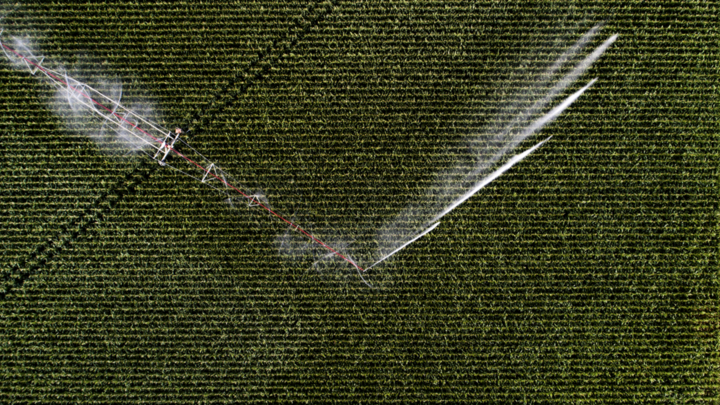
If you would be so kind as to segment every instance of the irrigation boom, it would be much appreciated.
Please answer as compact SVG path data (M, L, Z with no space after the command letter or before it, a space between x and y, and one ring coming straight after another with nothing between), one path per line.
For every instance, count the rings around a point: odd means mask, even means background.
M248 205L262 208L329 252L317 262L333 257L340 258L353 266L365 283L362 273L381 263L429 233L439 225L438 221L533 152L550 138L539 142L524 152L516 155L496 170L489 172L490 168L527 138L540 130L555 119L598 80L592 80L549 111L536 118L553 100L579 78L618 38L617 34L611 36L552 85L561 66L577 54L602 27L599 23L581 37L571 48L564 52L542 76L534 88L543 89L545 95L509 119L504 114L499 122L505 122L499 130L492 127L472 140L471 145L478 144L478 162L459 160L455 168L460 177L454 174L432 186L436 188L427 199L408 206L378 236L385 246L381 245L373 263L363 269L347 254L342 254L293 222L272 210L259 195L243 191L244 187L214 162L206 158L181 138L182 132L179 128L173 132L125 107L120 102L63 73L42 66L43 58L34 56L30 49L18 42L14 48L0 41L0 48L13 63L26 66L34 76L39 71L66 97L70 106L80 106L89 111L105 125L109 124L120 141L127 141L160 165L174 169L226 194L231 202L236 198L247 201ZM180 168L170 164L168 159L174 156L184 165ZM399 228L412 230L399 238L395 236ZM536 97L530 93L528 101Z
M12 61L25 64L33 76L40 70L51 84L66 94L70 103L78 103L90 111L105 124L109 123L114 132L124 137L131 137L141 146L155 150L152 154L145 152L148 156L162 166L169 167L196 179L209 186L224 192L231 198L239 196L248 201L248 205L260 207L324 248L334 255L353 265L360 272L365 270L348 257L317 238L303 228L274 211L260 200L258 195L243 191L236 181L218 165L205 158L182 139L180 129L173 132L154 122L137 114L120 103L86 84L74 79L66 74L53 70L42 65L44 58L34 56L29 49L19 50L4 43L0 39L0 46L7 57ZM167 158L171 155L177 156L197 175L170 165ZM179 151L178 143L182 144L185 154Z

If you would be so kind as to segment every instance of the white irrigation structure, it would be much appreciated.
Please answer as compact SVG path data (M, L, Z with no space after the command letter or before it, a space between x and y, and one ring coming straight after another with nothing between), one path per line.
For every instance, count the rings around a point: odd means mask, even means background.
M246 201L248 205L264 209L319 245L330 251L331 255L341 258L355 267L359 273L365 270L346 255L339 252L323 242L304 229L272 210L261 195L249 192L216 163L206 158L181 138L182 133L180 129L170 130L134 112L120 103L86 84L58 71L49 68L42 65L44 58L34 55L32 51L20 41L13 38L15 42L12 47L1 40L2 31L0 29L0 48L13 64L27 67L32 75L41 72L60 93L64 95L71 106L80 105L89 111L105 125L106 123L121 139L130 141L134 148L140 150L161 165L176 170L226 194L230 202L240 199ZM171 165L168 159L175 155L184 166Z
M366 268L361 267L346 253L340 253L291 221L272 210L264 197L256 193L250 193L216 163L208 159L194 149L183 139L181 129L170 130L124 106L120 101L121 95L114 99L62 72L43 66L44 58L33 54L30 48L14 37L12 46L3 41L0 29L0 48L13 65L26 67L33 76L39 71L73 107L80 106L110 128L121 142L131 145L131 150L139 150L162 166L174 169L226 194L229 202L240 200L264 209L309 239L313 245L321 246L329 252L317 261L339 258L352 265L366 284L371 285L361 276L364 272L377 266L432 231L440 224L439 220L537 149L550 138L544 140L512 158L493 172L486 171L524 140L551 122L584 93L597 79L591 81L541 117L530 121L532 117L551 103L554 98L574 82L617 39L617 35L612 36L599 46L528 108L510 117L503 116L501 121L507 123L501 128L492 128L480 135L471 136L470 143L495 145L479 151L473 168L468 170L467 162L459 162L452 174L439 176L435 184L428 192L429 197L408 207L378 232L380 247ZM557 71L587 43L599 30L601 26L595 26L559 57L542 76L536 87L542 88L555 76ZM397 236L397 229L410 229L409 234Z

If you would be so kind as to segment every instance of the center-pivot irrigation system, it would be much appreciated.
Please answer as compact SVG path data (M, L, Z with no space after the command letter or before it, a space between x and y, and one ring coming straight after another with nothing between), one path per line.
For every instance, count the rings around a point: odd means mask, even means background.
M29 48L18 40L11 46L2 41L2 32L0 28L0 48L14 65L27 67L32 75L40 71L68 102L72 106L81 106L118 136L159 164L176 170L226 194L230 201L241 200L265 210L329 252L321 260L332 257L337 257L352 265L366 284L371 285L361 276L364 272L378 265L436 228L440 219L538 148L550 138L544 140L510 159L502 166L490 173L483 172L529 136L539 130L558 116L594 83L596 79L569 96L561 103L539 118L531 120L532 116L541 110L572 83L618 38L614 34L577 65L530 107L512 117L503 117L509 124L496 133L492 131L483 134L484 139L499 141L502 147L493 151L473 172L464 172L464 181L448 180L440 181L440 188L447 191L431 202L422 202L412 207L415 218L411 221L401 213L390 227L404 227L415 231L408 236L393 239L387 246L381 246L372 265L363 268L347 255L341 253L296 224L271 209L261 195L244 191L242 186L222 168L199 153L184 140L180 128L172 131L124 106L120 102L67 75L42 65L44 58L35 56ZM545 86L563 64L580 50L598 30L598 25L589 31L572 47L560 56L552 67L545 72L538 87ZM176 156L183 166L169 164L170 156Z
M366 271L352 260L337 251L296 224L277 213L260 201L260 196L243 191L236 181L215 163L211 162L182 139L180 130L171 131L135 113L115 100L108 97L86 84L73 79L66 74L53 70L42 65L44 58L34 56L30 50L21 45L14 48L0 41L3 52L10 59L26 65L33 76L39 71L45 75L52 85L61 90L70 98L69 102L75 102L85 107L105 123L110 123L113 131L123 137L130 136L142 145L155 150L152 154L145 152L150 158L156 161L162 166L169 167L227 193L230 198L241 198L247 200L249 205L260 207L289 225L313 241L349 263L360 271ZM169 164L167 159L170 154L174 154L187 164L184 171ZM187 147L191 152L180 153L177 143L184 145L183 151ZM220 183L219 187L209 183L214 181Z

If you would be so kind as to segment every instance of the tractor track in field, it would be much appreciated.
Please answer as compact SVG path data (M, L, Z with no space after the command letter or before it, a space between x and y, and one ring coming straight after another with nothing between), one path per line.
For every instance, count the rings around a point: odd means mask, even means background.
M90 207L81 212L74 220L64 226L52 237L37 245L28 256L12 266L0 276L0 299L4 299L16 289L20 287L37 271L58 255L71 243L91 231L94 225L101 221L128 195L132 195L143 182L157 172L160 166L148 161L144 161L104 193L93 201ZM303 12L288 23L289 28L285 36L275 40L252 60L247 69L233 77L228 83L212 92L211 100L205 106L186 118L186 126L189 137L207 127L213 114L221 114L232 105L255 84L267 77L272 67L286 54L301 41L303 37L328 16L335 8L333 1L325 1L320 3L312 2ZM236 86L237 90L231 91Z
M251 62L244 73L237 75L224 86L213 91L212 100L208 102L205 108L186 118L187 127L191 133L207 127L212 113L218 114L223 112L239 100L239 96L243 94L254 84L267 77L270 70L284 54L288 53L307 33L333 11L335 5L331 0L316 5L310 4L306 10L292 22L296 29L291 28L284 38L276 40L255 58ZM240 85L236 91L229 91L234 87Z

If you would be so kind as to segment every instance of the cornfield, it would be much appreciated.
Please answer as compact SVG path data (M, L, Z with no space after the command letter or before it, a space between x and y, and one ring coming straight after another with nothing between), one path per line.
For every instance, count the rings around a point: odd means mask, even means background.
M464 140L525 106L522 101L535 91L532 79L595 24L603 26L592 47L616 32L620 38L562 96L568 96L596 77L593 87L520 149L552 136L543 146L446 216L434 230L366 273L374 288L366 287L353 267L336 261L317 263L291 227L243 204L230 204L211 187L140 156L111 153L93 140L93 128L69 124L54 110L55 88L0 62L0 371L0 403L128 403L407 402L712 403L720 401L718 268L719 66L718 4L710 1L619 2L544 2L337 0L314 1L46 2L37 0L0 6L2 28L26 40L55 64L88 80L103 77L121 81L128 102L152 101L153 118L167 128L182 127L192 147L223 163L223 168L287 217L337 249L370 249L380 244L375 230L425 194L438 176L472 148Z

